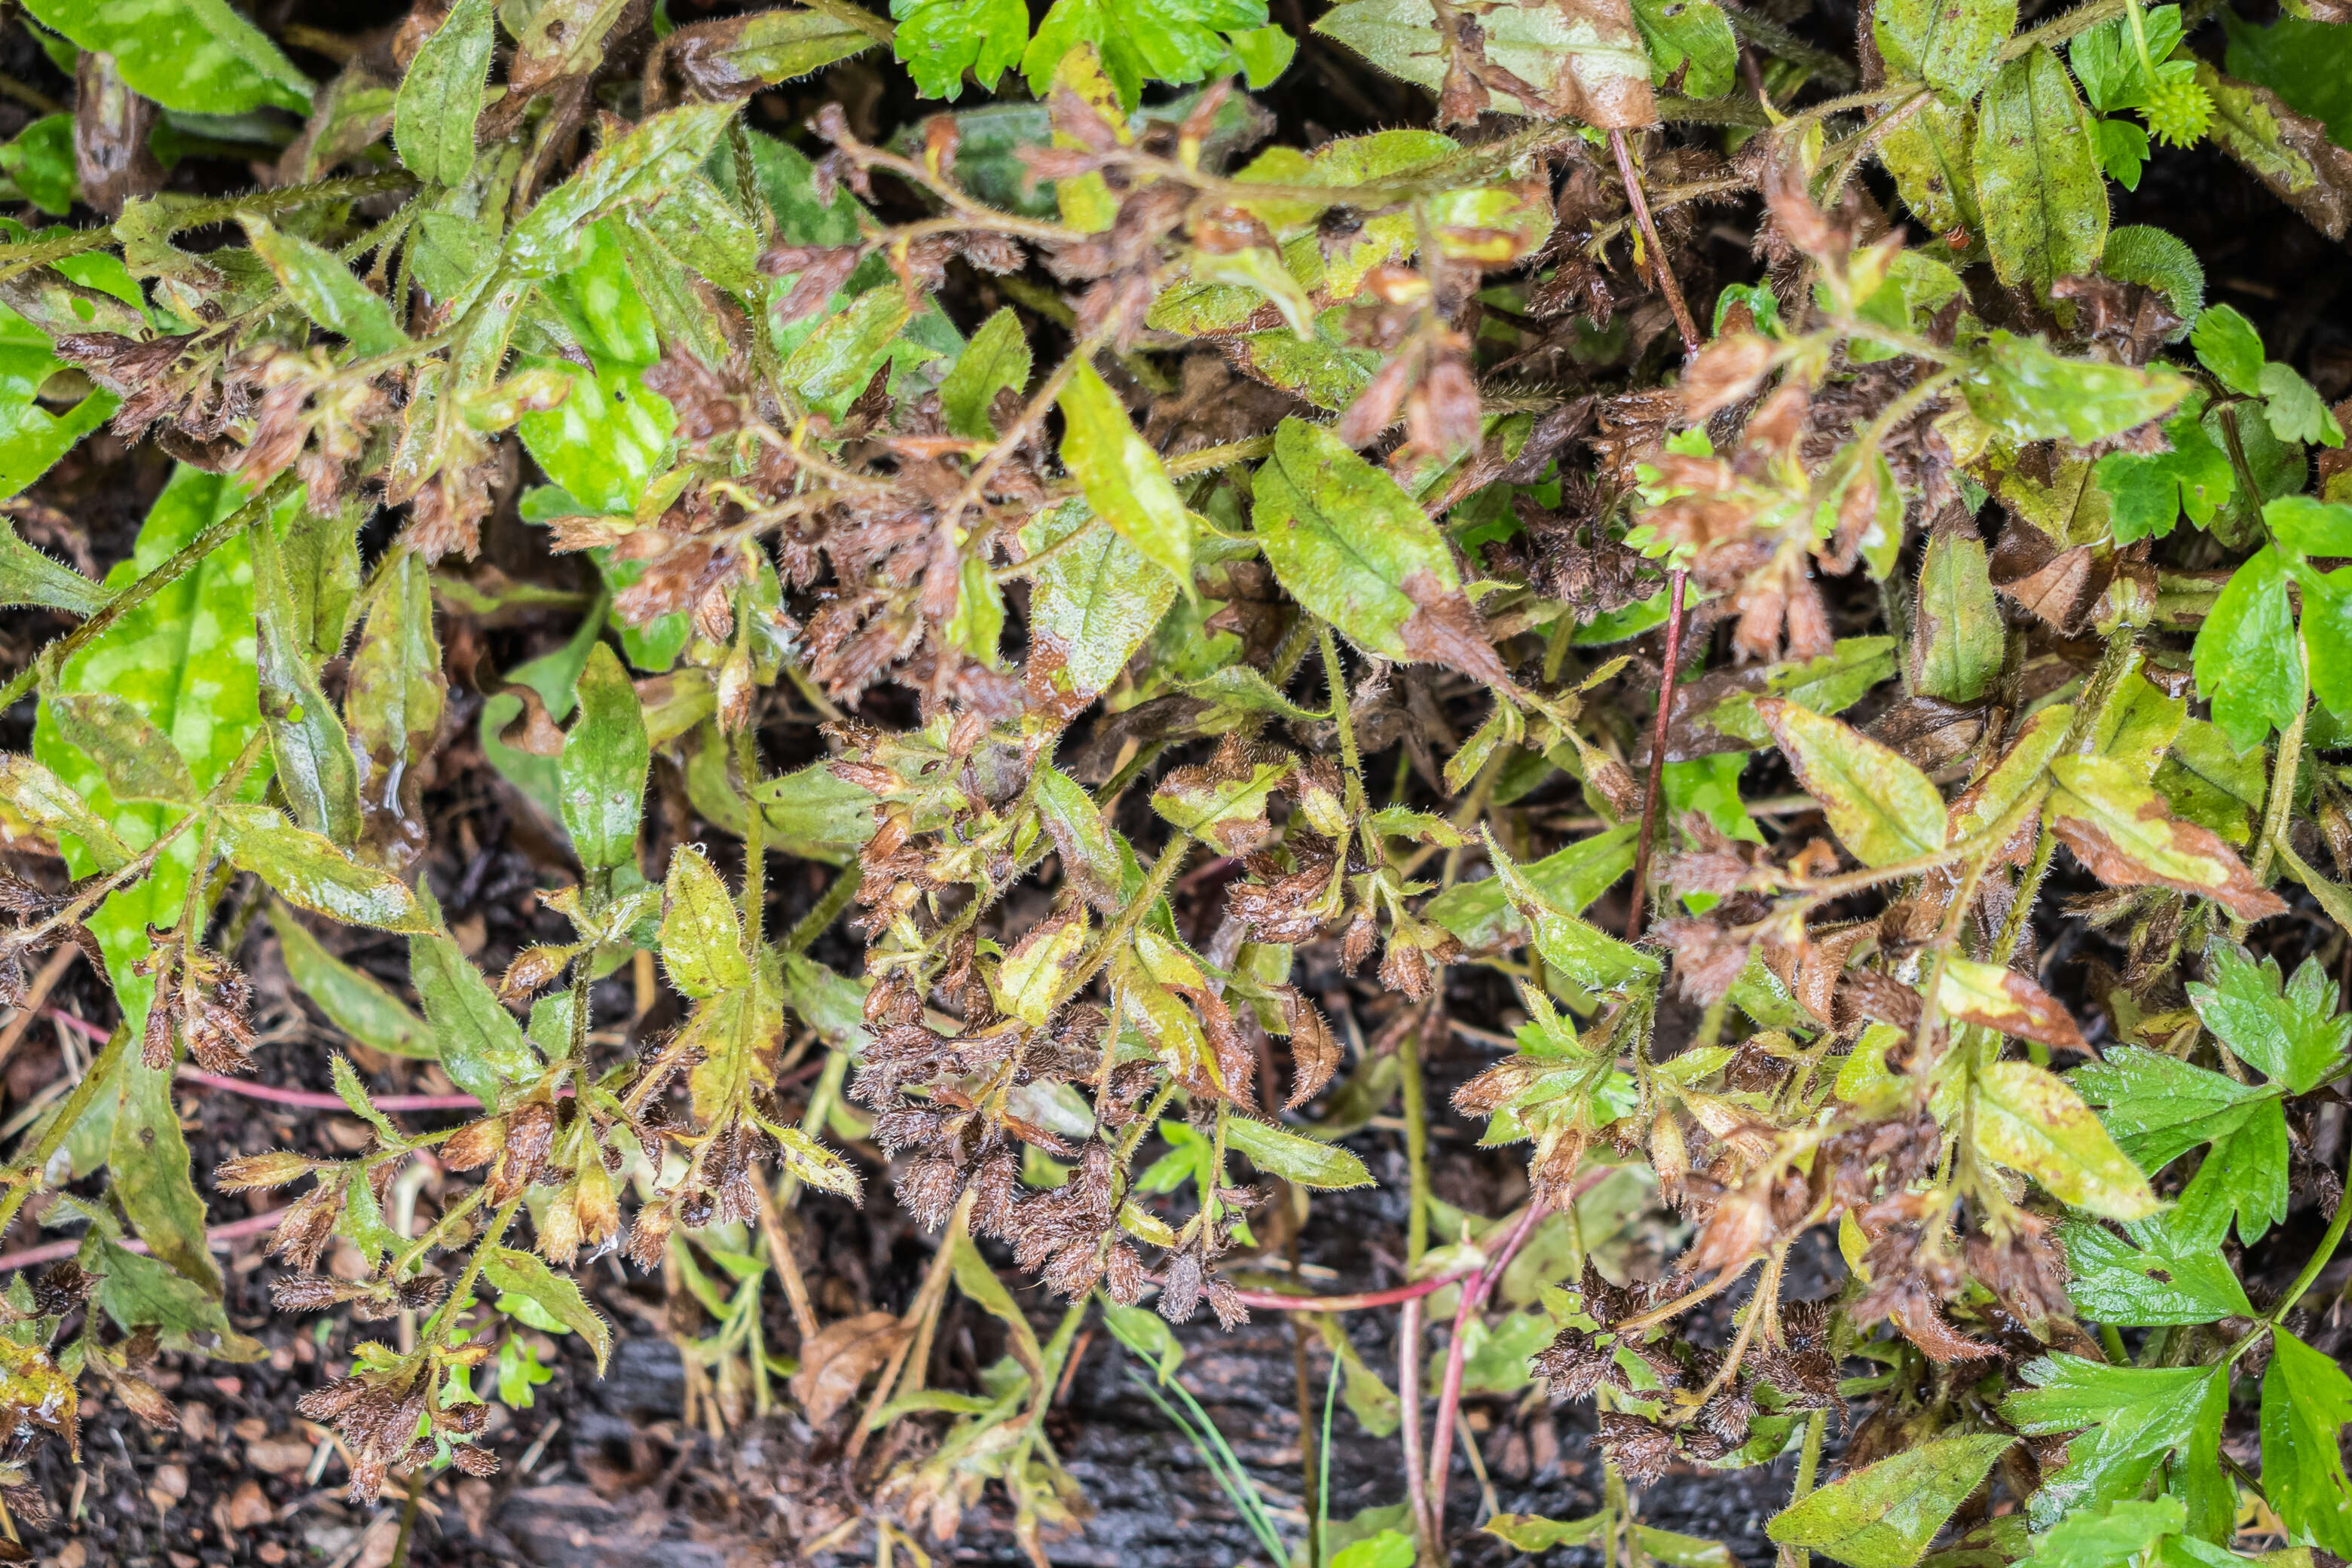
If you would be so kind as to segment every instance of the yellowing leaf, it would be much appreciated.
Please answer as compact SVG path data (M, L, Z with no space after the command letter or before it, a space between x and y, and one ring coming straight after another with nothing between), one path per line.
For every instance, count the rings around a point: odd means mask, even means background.
M2058 784L2049 805L2055 833L2095 875L2111 886L2161 884L2215 900L2242 919L2254 920L2283 912L2286 906L2275 894L2257 884L2239 857L2211 831L2172 817L2161 798L2125 765L2109 758L2072 756L2054 758L2050 766Z
M1795 768L1806 790L1822 802L1833 831L1851 852L1866 865L1885 866L1929 855L1944 848L1946 807L1933 782L1898 753L1842 724L1775 696L1757 699L1756 710Z
M2049 1071L2025 1061L1995 1061L1977 1070L1974 1127L1978 1150L1998 1163L2024 1173L2062 1201L2105 1218L2127 1221L2151 1215L2160 1207L2147 1178L2137 1165L2116 1146L2097 1118L2073 1088Z
M1192 595L1192 522L1159 457L1135 432L1124 406L1097 372L1083 362L1076 369L1059 399L1066 423L1061 453L1066 465L1079 480L1090 507L1147 559L1160 567L1188 596Z
M1768 1522L1767 1536L1776 1543L1815 1550L1853 1568L1912 1568L1952 1514L1982 1480L1995 1460L2018 1439L1998 1433L1937 1438L1871 1464L1811 1493Z

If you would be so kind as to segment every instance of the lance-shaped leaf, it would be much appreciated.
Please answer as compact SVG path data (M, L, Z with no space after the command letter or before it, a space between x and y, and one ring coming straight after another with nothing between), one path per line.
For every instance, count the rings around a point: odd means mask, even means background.
M600 643L592 650L577 685L581 714L566 737L559 763L562 820L584 867L606 871L634 862L650 752L642 708L633 684L609 647Z
M2009 967L1951 956L1946 958L1938 988L1939 1004L1948 1015L2017 1037L2035 1040L2053 1047L2086 1052L2090 1050L2067 1009L2029 976Z
M2242 919L2254 920L2283 912L2286 905L2273 894L2257 884L2242 861L2210 830L2173 818L2161 797L2124 765L2108 758L2066 756L2054 758L2050 766L2058 784L2049 806L2053 830L2073 853L2103 882L2114 886L2161 884L2215 900Z
M412 980L440 1047L440 1061L452 1082L489 1108L497 1108L503 1085L535 1077L541 1067L538 1054L487 980L450 938L435 933L414 937L410 946Z
M131 852L108 822L52 772L27 756L0 753L0 821L5 821L10 839L24 831L61 847L66 836L78 840L98 872L116 871L131 858Z
M1017 316L1009 306L994 313L974 335L940 383L940 398L950 432L976 440L987 440L993 434L988 409L1000 391L1024 392L1032 371L1032 353ZM901 28L898 47L906 48L906 31Z
M1974 1126L1977 1147L1983 1155L2028 1176L2063 1202L2111 1219L2133 1220L2155 1212L2159 1205L2145 1174L2115 1143L2080 1095L2058 1076L2025 1061L1995 1061L1978 1068L1974 1082Z
M107 787L118 801L152 801L192 805L202 793L178 747L130 701L109 691L57 693L47 705L59 737L89 757L103 772Z
M2352 1481L2347 1481L2341 1448L2342 1433L2352 1421L2352 1382L2336 1358L2315 1349L2282 1329L2273 1331L2273 1356L2262 1385L2261 1438L2264 1494L2288 1529L2339 1556L2352 1550Z
M1594 989L1606 989L1642 976L1655 976L1662 970L1659 961L1651 955L1607 935L1559 907L1510 858L1482 825L1487 854L1507 898L1530 928L1532 944L1545 962L1572 983Z
M588 1302L575 1281L556 1271L533 1253L497 1246L484 1260L482 1274L487 1282L500 1292L520 1295L588 1343L594 1355L599 1376L603 1375L612 1349L611 1325Z
M1067 722L1110 685L1174 601L1177 587L1165 572L1154 567L1125 538L1097 522L1085 507L1074 503L1044 513L1021 531L1023 549L1029 556L1054 549L1031 579L1030 647L1024 682L1032 710L1057 722ZM1066 543L1079 529L1089 529L1086 537Z
M1988 691L1998 675L2004 653L2004 633L1989 572L1987 553L1979 538L1946 532L1931 538L1921 567L1911 657L1914 687L1919 694L1958 703L1976 701Z
M1637 828L1625 823L1580 841L1520 868L1526 878L1559 910L1579 915L1630 870ZM1498 878L1461 883L1436 895L1423 909L1423 917L1450 932L1474 952L1528 940L1528 929L1506 894L1505 884Z
M2044 291L2058 278L2094 270L2103 254L2109 225L2107 197L2090 120L2064 67L2048 47L2035 47L1999 68L1980 104L1973 156L1986 243L1997 274L2004 284L2029 283ZM1966 12L1966 0L1949 8Z
M450 187L462 183L475 162L476 123L482 111L494 37L492 0L457 0L439 26L417 49L394 99L394 135L404 165L421 179Z
M396 352L409 341L393 319L388 302L369 287L332 253L299 236L278 229L257 216L242 219L256 253L267 264L295 305L314 322L348 340L359 357L369 358Z
M361 864L328 839L293 824L273 808L258 805L226 805L215 810L223 848L237 866L250 872L294 904L344 922L411 934L434 931L439 923L405 883L378 869Z
M109 596L100 586L34 548L20 537L13 525L0 523L0 606L43 606L86 617L101 608Z
M661 954L670 983L688 997L699 999L749 986L751 977L749 959L744 953L740 918L727 886L698 845L680 845L673 853L662 893Z
M892 283L867 290L822 323L787 359L782 379L808 406L839 418L869 383L878 364L913 317L913 309L904 291Z
M1264 1170L1303 1186L1330 1190L1372 1186L1374 1181L1360 1156L1336 1144L1307 1137L1229 1111L1226 1122L1226 1142Z
M430 569L414 552L404 551L385 567L349 666L344 708L360 771L362 851L384 864L404 865L425 848L425 830L421 812L422 765L438 733L446 699L441 649L436 635Z
M234 1330L219 1297L167 1264L163 1259L131 1251L110 1237L99 1237L86 1258L91 1272L99 1276L94 1301L126 1333L143 1326L160 1330L159 1348L236 1364L260 1361L268 1354L265 1345Z
M1173 770L1152 793L1152 805L1158 814L1186 833L1210 841L1230 854L1246 853L1263 845L1272 831L1266 816L1271 794L1292 773L1293 764L1286 756L1271 761L1240 753L1230 758L1222 751L1211 763Z
M302 635L277 538L266 519L251 531L262 713L269 729L278 780L299 825L342 846L356 842L361 826L357 767L348 733L320 685L310 656L309 639Z
M1946 810L1942 797L1926 775L1894 750L1842 724L1778 697L1758 698L1756 707L1769 732L1790 759L1806 790L1822 802L1832 831L1856 859L1872 867L1894 864L1935 853L1945 846Z
M1450 548L1442 533L1390 475L1355 454L1327 428L1288 417L1276 431L1274 455L1255 475L1253 528L1278 580L1301 604L1369 652L1400 662L1425 656L1408 643L1407 624L1422 612L1423 602L1406 591L1408 582L1427 582L1437 595L1459 596L1460 580Z
M1039 817L1062 860L1064 871L1088 902L1106 914L1115 914L1121 904L1125 867L1131 860L1131 850L1123 855L1124 841L1109 828L1087 791L1057 769L1044 765L1037 779L1034 793Z
M1479 17L1486 59L1526 82L1541 100L1531 104L1517 94L1475 89L1487 111L1573 119L1604 129L1628 129L1657 123L1650 57L1626 0L1553 0L1548 4L1499 6ZM1315 23L1315 30L1340 42L1382 70L1435 92L1444 89L1449 59L1430 0L1343 0Z
M508 236L507 258L521 277L546 277L563 269L579 234L591 223L622 205L654 200L701 162L719 142L739 105L726 100L716 104L690 104L648 117L607 141L561 185L541 198Z
M2017 1441L2011 1435L1995 1433L1937 1438L1873 1463L1811 1493L1768 1522L1767 1534L1776 1543L1817 1551L1853 1568L1913 1568L1944 1524L1981 1481L1998 1458Z
M2017 443L2062 438L2085 445L2164 416L2180 402L2189 383L2178 372L2160 365L2145 369L2061 357L2035 338L2021 338L1998 329L1972 353L1962 368L1962 391L1972 413Z
M1062 460L1082 486L1089 507L1150 561L1163 569L1188 597L1194 593L1191 565L1193 523L1157 454L1135 432L1123 403L1090 365L1079 364L1062 393L1059 405L1065 417Z
M293 986L320 1008L336 1026L362 1044L387 1054L419 1060L435 1060L438 1047L429 1028L381 982L330 954L283 902L272 901L271 924L278 937L281 956Z

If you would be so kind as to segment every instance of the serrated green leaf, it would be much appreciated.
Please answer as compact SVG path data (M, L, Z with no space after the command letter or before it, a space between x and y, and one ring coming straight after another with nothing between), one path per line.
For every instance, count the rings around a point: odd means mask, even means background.
M2272 1361L2263 1378L2261 1421L2263 1476L2265 1496L2289 1530L2339 1555L2352 1549L2352 1481L2347 1481L2341 1448L2343 1432L2352 1422L2352 1381L2335 1358L2315 1349L2283 1329L2273 1329Z
M1206 78L1224 58L1228 48L1220 34L1262 27L1268 21L1265 0L1134 0L1114 5L1111 0L1055 0L1021 57L1021 68L1035 98L1046 99L1056 69L1072 48L1089 45L1099 54L1102 70L1117 89L1122 109L1131 113L1139 102L1142 83L1153 80L1182 85Z
M1018 0L891 0L890 12L898 24L893 43L897 57L907 66L922 97L953 99L961 97L964 71L971 70L983 89L993 92L1004 71L1017 64L1029 40L1029 13Z
M2224 1367L2146 1368L2112 1366L2063 1353L2053 1353L2024 1368L2025 1387L2009 1394L2000 1406L2003 1416L2028 1437L2071 1433L2065 1462L2050 1473L2031 1501L2030 1517L2043 1529L2075 1511L2137 1498L2159 1464L2177 1450L2181 1455L2177 1492L2188 1505L2192 1531L2226 1528L2234 1511L2234 1490L2219 1464L2221 1424L2228 1404L2228 1373Z
M2189 998L2207 1028L2240 1059L2298 1095L2341 1071L2352 1042L2352 1017L2336 1013L2337 988L2315 956L2305 960L2290 981L2284 982L2276 959L2260 960L2236 943L2218 935L2208 943L2205 955L2208 981L2188 986Z
M2097 1226L2070 1221L2059 1229L2069 1268L2068 1293L2076 1312L2089 1320L2123 1326L2179 1325L2211 1322L2232 1314L2253 1316L2253 1310L2226 1259L2210 1244L2176 1248L2156 1245L2133 1246Z
M2102 1060L2074 1070L2069 1080L2089 1103L2104 1108L2103 1124L2125 1151L2151 1176L2196 1145L2226 1135L2243 1123L2265 1091L2137 1045L2120 1044L2108 1047Z

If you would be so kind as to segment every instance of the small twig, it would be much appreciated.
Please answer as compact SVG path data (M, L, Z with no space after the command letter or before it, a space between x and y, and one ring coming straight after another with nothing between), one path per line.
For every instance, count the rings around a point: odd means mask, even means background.
M1622 130L1611 130L1610 141L1631 209L1650 253L1654 273L1676 323L1686 356L1696 354L1700 347L1700 336L1658 235Z
M1546 1206L1538 1201L1531 1203L1486 1268L1464 1284L1448 1348L1430 1446L1428 1488L1433 1532L1442 1549L1446 1490L1449 1479L1453 1430L1461 1396L1467 1327L1475 1318L1485 1300L1540 1220Z
M65 941L50 955L16 1006L16 1015L0 1033L0 1064L7 1061L35 1018L44 1011L43 1004L68 966L80 950L77 944ZM105 1039L104 1031L98 1031L98 1039Z
M229 1242L273 1229L287 1209L280 1208L208 1228L205 1234L210 1249L227 1251ZM31 1266L73 1257L80 1249L83 1240L79 1238L45 1244L0 1255L0 1271ZM150 1250L145 1243L133 1238L116 1243L127 1250L142 1254Z
M1399 1396L1401 1407L1402 1454L1408 1482L1410 1507L1423 1563L1437 1560L1436 1533L1430 1523L1428 1493L1423 1457L1419 1380L1422 1299L1417 1295L1405 1302L1398 1333Z

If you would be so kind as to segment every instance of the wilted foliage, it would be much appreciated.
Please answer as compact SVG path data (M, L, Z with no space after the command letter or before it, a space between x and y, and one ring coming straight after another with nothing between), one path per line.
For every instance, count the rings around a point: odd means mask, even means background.
M87 1219L75 1260L10 1284L0 1499L37 1526L31 1451L75 1434L78 1385L168 1427L158 1354L257 1355L224 1314L201 1195L278 1191L276 1306L403 1324L299 1405L336 1436L354 1502L430 1469L496 1469L480 1369L509 1405L547 1376L512 1325L613 1341L582 1280L608 1253L681 1282L716 1327L692 1352L718 1421L792 1403L824 1445L789 1504L801 1549L945 1545L992 1485L1034 1559L1087 1512L1044 1421L1091 1312L1168 1378L1195 1315L1397 1308L1400 1394L1328 1334L1351 1406L1402 1426L1403 1525L1370 1562L1449 1560L1448 1480L1465 1389L1596 1401L1599 1516L1485 1518L1503 1542L1716 1563L1722 1550L1643 1526L1632 1495L1674 1469L1799 1461L1773 1542L1854 1565L2200 1563L2278 1547L2352 1556L2351 1383L2328 1354L2351 1027L2330 976L2352 941L2352 476L2340 418L2163 229L2110 224L2109 183L2208 141L2335 242L2352 221L2352 26L2315 0L2263 27L2229 9L2100 0L2021 26L2014 0L1877 0L1851 61L1770 16L1712 0L1339 0L1313 31L1425 95L1430 127L1284 142L1265 106L1301 44L1261 3L899 0L717 16L579 0L432 0L326 58L315 27L272 37L217 0L28 0L21 20L73 89L0 151L10 194L63 225L7 224L0 450L18 531L0 535L0 599L65 618L5 692L38 703L29 753L0 758L0 992L31 1009L74 955L104 973L120 1019L89 1070L14 1153L0 1212ZM470 1111L381 1105L350 1055L318 1053L364 1140L332 1158L257 1146L196 1172L170 1094L173 1076L299 1069L297 1040L257 1030L245 946L261 913L290 978L373 1061L429 1060ZM486 974L433 895L425 779L452 745L474 745L578 875L534 896L571 928ZM904 1312L819 1310L785 1218L806 1188L860 1201L882 1187L938 1244ZM1372 1170L1355 1149L1401 1128L1410 1180L1402 1278L1335 1302L1268 1269ZM107 443L172 465L129 559L100 581L34 548L72 536L41 496ZM1485 1054L1449 1104L1527 1163L1509 1213L1464 1216L1430 1186L1428 1057L1461 1026ZM927 98L1003 99L881 128L840 101L771 135L746 100L861 56ZM1617 1281L1580 1238L1586 1196L1622 1177L1688 1237L1662 1269ZM1009 1354L974 1394L924 1394L950 1290L999 1320ZM334 956L325 922L404 937L414 1002ZM596 982L624 967L677 1021L621 1039ZM478 629L516 617L560 634L501 674ZM200 194L185 173L257 126L236 194ZM770 880L807 861L842 868L814 909ZM1730 276L1704 231L1735 214L1755 263ZM782 1361L759 1293L774 1269L798 1337ZM1042 1341L999 1270L1064 1304ZM1243 1479L1229 1484L1270 1553L1291 1550ZM863 967L811 956L845 915ZM421 1161L449 1180L429 1218L411 1214ZM1836 1255L1828 1295L1797 1293L1798 1262ZM1444 1304L1451 1333L1423 1375L1423 1312Z

